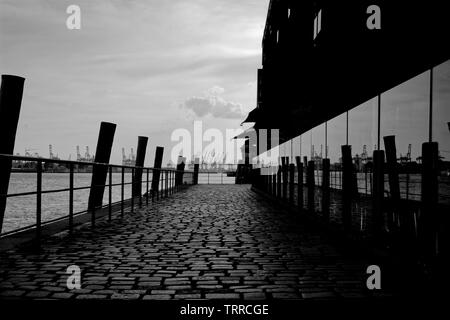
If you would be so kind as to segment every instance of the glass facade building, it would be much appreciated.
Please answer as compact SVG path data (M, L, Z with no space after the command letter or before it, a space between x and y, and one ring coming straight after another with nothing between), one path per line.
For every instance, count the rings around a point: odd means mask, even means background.
M255 129L280 129L279 153L284 162L296 165L295 179L288 179L287 168L278 169L282 162L275 164L276 170L284 170L284 174L274 174L269 177L261 176L256 185L282 199L288 198L302 210L364 237L384 235L406 237L404 243L421 243L436 254L449 249L443 245L448 233L450 204L450 53L443 43L448 34L441 7L433 2L404 7L393 2L381 1L374 3L367 1L339 3L334 1L307 1L271 0L263 40L263 66L258 72L258 102L251 118ZM379 29L366 27L367 14L365 8L370 5L378 5L385 18ZM284 194L285 188L275 188L276 183L294 183L296 188L289 188L289 195ZM405 25L416 18L419 24L404 29ZM428 49L421 55L411 53L423 52L423 48Z

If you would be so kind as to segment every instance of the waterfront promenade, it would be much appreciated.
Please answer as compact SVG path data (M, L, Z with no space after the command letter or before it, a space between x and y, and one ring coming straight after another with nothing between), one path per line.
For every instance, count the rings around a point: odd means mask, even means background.
M37 253L24 249L0 253L0 298L111 299L311 299L361 298L375 295L366 288L366 267L371 264L359 255L344 254L336 248L320 233L304 226L295 214L272 204L265 198L252 191L248 185L198 185L184 189L166 201L156 202L133 213L125 214L123 220L117 217L110 222L100 221L93 230L89 225L78 228L71 238L63 234L43 241L41 251ZM66 285L68 265L79 265L82 271L81 289L69 290ZM386 289L376 295L389 295Z

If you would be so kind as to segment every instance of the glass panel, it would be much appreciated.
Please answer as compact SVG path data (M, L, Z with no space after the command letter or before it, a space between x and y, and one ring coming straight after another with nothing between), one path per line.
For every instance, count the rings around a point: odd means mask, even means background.
M422 144L429 140L429 71L418 76L390 90L382 95L381 106L381 142L381 149L384 149L383 137L394 134L397 153L397 158L400 165L400 187L401 197L409 199L420 200L420 193L421 179L419 163L421 154ZM385 176L385 190L389 192L388 176Z
M358 190L360 193L367 194L371 194L372 177L370 172L372 167L373 152L376 148L378 133L378 99L375 98L349 111L349 126L348 130L349 134L349 144L352 148L352 154L356 171Z
M312 148L311 152L313 152L314 159L321 159L325 157L325 124L321 124L313 129L312 132Z
M303 134L302 135L302 151L302 162L304 157L307 157L308 162L311 158L312 142L312 130L310 130Z
M440 163L439 192L439 201L448 204L450 203L450 123L449 125L450 117L450 60L447 61L434 69L434 84L433 119L433 141L437 141L439 145Z
M332 119L328 123L328 137L327 141L328 149L328 155L331 164L340 164L341 160L341 146L346 144L346 113L344 113Z
M321 172L322 164L322 160L325 156L325 124L321 124L313 129L312 138L312 144L313 160L315 161L316 175L315 173L316 178L315 180L316 185L321 186L322 184L322 177Z
M349 111L349 143L352 147L352 155L356 158L364 158L371 157L376 147L377 141L377 132L378 128L377 123L378 118L377 111L377 98L375 98Z
M381 149L384 149L383 136L395 135L397 152L397 157L406 156L408 153L408 147L411 143L411 160L414 161L421 155L421 149L422 143L428 141L429 97L429 71L418 76L386 92L381 98Z

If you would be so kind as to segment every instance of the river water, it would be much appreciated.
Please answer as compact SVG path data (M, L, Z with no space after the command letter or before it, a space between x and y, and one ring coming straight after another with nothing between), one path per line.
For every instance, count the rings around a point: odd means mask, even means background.
M13 197L8 198L2 232L6 232L27 226L32 225L36 223L36 195ZM61 217L67 216L69 211L69 191L65 192L42 194L42 221L46 221ZM36 173L12 173L9 186L8 194L12 194L36 191ZM69 188L69 173L43 173L42 178L42 191ZM224 174L210 173L211 174L199 173L199 184L231 184L235 182L235 177L228 177ZM89 189L74 191L74 213L80 212L87 209L89 193ZM74 187L88 187L91 183L91 173L74 173ZM114 186L112 189L112 202L121 201L121 186ZM121 183L121 173L112 173L113 184ZM127 199L131 197L131 185L126 185L124 189L124 198ZM146 176L144 171L143 178L143 184L142 191L146 192ZM131 182L131 173L125 173L125 183ZM108 203L108 190L106 187L104 197L104 204ZM160 184L160 190L164 189L164 185ZM150 172L149 180L153 179ZM187 174L185 178L189 178Z

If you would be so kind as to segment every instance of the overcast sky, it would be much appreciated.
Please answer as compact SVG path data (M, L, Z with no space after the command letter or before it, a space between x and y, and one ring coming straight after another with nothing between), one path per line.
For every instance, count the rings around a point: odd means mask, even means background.
M269 0L95 0L0 0L0 73L24 76L26 81L15 151L23 154L27 148L48 158L48 145L52 144L56 154L65 159L69 157L76 158L76 145L80 146L83 154L86 145L94 154L100 121L109 121L118 124L113 148L112 162L120 164L122 146L129 152L131 147L136 148L138 134L150 138L146 165L152 165L155 146L160 145L166 147L164 164L168 161L171 147L176 144L170 141L171 133L176 129L185 128L192 132L194 120L202 120L204 129L217 128L225 132L225 128L238 128L246 113L254 108L256 100L256 74L261 65L261 44ZM428 73L425 73L382 95L382 110L391 110L383 113L382 134L396 134L400 152L405 155L408 144L412 143L413 159L421 153L421 143L427 140L428 107ZM450 62L435 68L435 128L434 138L440 142L443 157L449 158L450 152L447 123L450 119ZM350 130L350 140L355 146L355 153L362 153L362 144L367 144L370 152L375 142L372 128L364 132ZM81 7L81 30L68 30L66 26L67 8L71 3ZM351 113L351 124L366 128L372 120ZM336 135L330 135L328 142L336 147L337 153L342 142ZM316 150L320 149L321 142L317 142Z
M47 157L49 143L61 158L76 157L76 146L80 145L83 153L87 144L94 153L100 121L109 121L117 124L112 157L112 162L121 163L121 147L136 148L137 135L149 136L148 164L152 164L155 145L165 146L168 154L171 145L170 138L172 131L178 128L192 129L194 120L203 120L205 128L237 128L247 112L254 108L256 97L256 73L261 64L261 42L269 0L199 0L141 1L119 0L108 1L54 0L0 0L0 73L24 76L26 80L15 151L24 154L26 147ZM71 3L81 7L81 30L67 30L66 25L66 9Z

